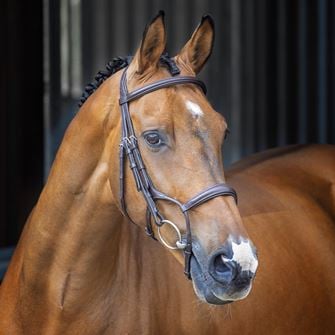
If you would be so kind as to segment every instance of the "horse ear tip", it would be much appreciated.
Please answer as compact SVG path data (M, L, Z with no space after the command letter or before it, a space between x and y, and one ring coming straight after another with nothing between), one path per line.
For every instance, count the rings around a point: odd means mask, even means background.
M157 19L161 18L163 21L164 23L165 14L164 10L159 10L158 12L151 21L151 23L154 23Z
M214 27L214 21L213 17L209 14L206 14L202 16L201 23L202 25L205 21L209 21L208 22L212 27Z

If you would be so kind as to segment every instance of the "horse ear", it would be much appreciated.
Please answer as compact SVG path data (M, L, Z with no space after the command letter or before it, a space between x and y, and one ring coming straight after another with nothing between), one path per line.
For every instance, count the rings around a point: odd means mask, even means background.
M141 44L134 57L133 61L131 65L137 74L142 74L151 69L157 67L160 57L164 51L166 46L166 36L164 20L165 15L163 11L159 11L159 12L146 27L142 39Z
M207 15L202 17L202 19L200 23L194 32L192 36L176 57L176 59L180 61L189 69L195 74L199 73L205 64L211 54L213 48L214 42L215 31L214 26L214 22L211 16Z

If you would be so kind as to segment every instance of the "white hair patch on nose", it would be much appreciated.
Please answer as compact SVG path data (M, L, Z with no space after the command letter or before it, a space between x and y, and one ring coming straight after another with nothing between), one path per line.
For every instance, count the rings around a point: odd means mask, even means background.
M198 118L203 116L203 112L200 107L200 106L195 103L191 101L187 100L186 102L186 106L188 110L192 115L194 118L198 119Z
M252 248L249 242L247 241L243 241L239 244L232 242L232 244L233 258L231 259L240 265L242 269L242 271L250 271L254 273L256 272L258 265L258 261L255 256Z

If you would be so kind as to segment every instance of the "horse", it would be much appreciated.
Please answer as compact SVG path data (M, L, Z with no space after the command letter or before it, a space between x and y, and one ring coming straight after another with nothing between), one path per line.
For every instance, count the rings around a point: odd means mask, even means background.
M225 119L214 110L204 95L202 83L194 79L211 55L214 39L214 24L210 16L204 16L188 42L173 59L165 55L166 38L164 13L160 12L148 25L133 59L119 59L97 77L97 83L88 87L82 106L68 127L43 190L27 221L0 289L0 334L322 334L331 333L335 328L335 224L335 150L333 146L297 146L272 150L252 156L236 164L224 176L221 149L228 128Z

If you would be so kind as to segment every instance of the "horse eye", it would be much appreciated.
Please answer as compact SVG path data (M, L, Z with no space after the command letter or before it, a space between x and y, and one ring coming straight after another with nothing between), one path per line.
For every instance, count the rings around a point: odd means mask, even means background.
M162 139L158 133L154 132L152 132L144 134L144 138L148 145L155 148L159 147L163 142Z

